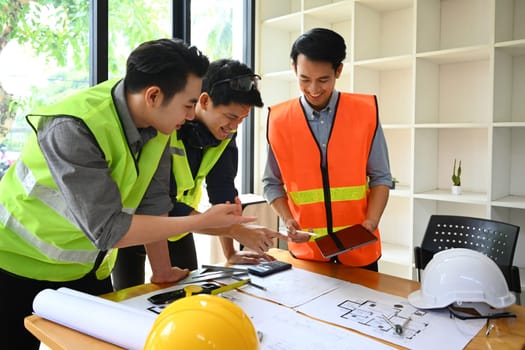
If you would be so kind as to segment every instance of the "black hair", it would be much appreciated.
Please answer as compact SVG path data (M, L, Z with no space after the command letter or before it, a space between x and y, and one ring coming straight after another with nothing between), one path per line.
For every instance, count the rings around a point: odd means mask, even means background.
M138 92L150 86L158 86L164 95L164 100L167 104L175 94L183 90L187 83L188 74L193 74L201 79L204 76L209 66L209 61L207 57L200 52L196 47L188 45L180 39L174 38L172 39L160 39L144 42L134 49L128 58L126 73L124 80L126 91L132 93Z
M202 92L207 92L215 105L227 105L231 103L235 103L252 106L263 107L263 102L259 90L253 87L250 91L239 91L232 89L228 83L224 83L214 84L222 80L238 77L245 75L254 75L254 71L246 65L236 60L230 59L219 59L211 63L203 80L202 88Z
M335 71L344 60L346 56L346 45L343 37L334 31L324 28L314 28L299 36L292 45L290 56L295 66L297 63L297 58L299 54L302 54L310 60L315 61L330 62Z

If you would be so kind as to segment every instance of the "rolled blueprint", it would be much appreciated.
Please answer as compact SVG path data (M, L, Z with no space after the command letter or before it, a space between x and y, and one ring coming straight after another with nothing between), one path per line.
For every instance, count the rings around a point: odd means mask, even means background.
M46 289L37 294L33 302L33 310L36 315L94 337L127 349L136 350L142 349L155 319L156 315L105 299L65 288L61 288L57 290Z

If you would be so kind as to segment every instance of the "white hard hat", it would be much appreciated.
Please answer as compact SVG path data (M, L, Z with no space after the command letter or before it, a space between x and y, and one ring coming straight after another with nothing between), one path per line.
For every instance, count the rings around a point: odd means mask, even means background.
M495 262L482 253L473 250L462 248L453 248L436 253L425 269L421 284L421 289L411 293L408 297L409 302L415 307L424 309L443 308L455 303L460 304L464 302L483 302L495 308L505 308L515 303L515 296L509 291L507 283L502 272Z

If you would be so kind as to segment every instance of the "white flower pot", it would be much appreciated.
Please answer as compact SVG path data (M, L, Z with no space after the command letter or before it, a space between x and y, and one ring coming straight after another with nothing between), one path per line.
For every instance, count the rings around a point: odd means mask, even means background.
M454 195L460 195L462 192L461 186L457 186L453 185L451 188L451 193Z

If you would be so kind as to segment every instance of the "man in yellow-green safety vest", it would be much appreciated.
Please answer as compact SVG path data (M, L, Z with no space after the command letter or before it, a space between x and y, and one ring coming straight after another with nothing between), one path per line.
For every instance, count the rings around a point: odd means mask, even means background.
M236 130L247 116L253 106L261 107L263 103L257 85L259 78L249 67L238 61L230 59L221 59L211 63L208 71L204 77L202 91L195 108L195 120L187 122L173 134L170 143L172 162L171 194L174 206L169 216L184 216L196 214L201 200L203 185L205 181L208 195L211 204L235 202L238 192L235 187L234 180L237 172L238 152L236 144ZM153 270L152 282L173 282L185 277L189 270L197 268L197 259L193 235L190 233L172 238L161 246L154 254L150 245L147 254ZM274 260L271 256L264 253L266 246L256 250L235 250L231 236L232 232L245 237L255 232L272 236L279 234L268 228L254 225L242 224L215 230L220 236L223 251L229 263L236 264L255 264L263 260ZM130 247L120 250L112 278L116 290L145 282L144 266L146 253L144 247ZM166 267L173 265L172 270Z
M24 318L32 313L32 303L36 294L46 288L69 287L86 293L99 294L113 291L109 276L115 257L116 248L162 241L174 235L189 231L240 224L253 221L240 215L240 205L229 204L219 205L198 216L179 218L162 217L172 206L169 194L170 159L168 143L169 135L194 115L194 106L199 96L203 77L209 65L208 59L197 49L175 39L161 39L142 43L129 55L125 79L105 82L80 92L29 115L27 119L34 132L28 139L19 159L7 172L0 182L0 307L3 326L0 331L3 349L39 349L39 341L24 328ZM268 239L261 236L262 245Z

